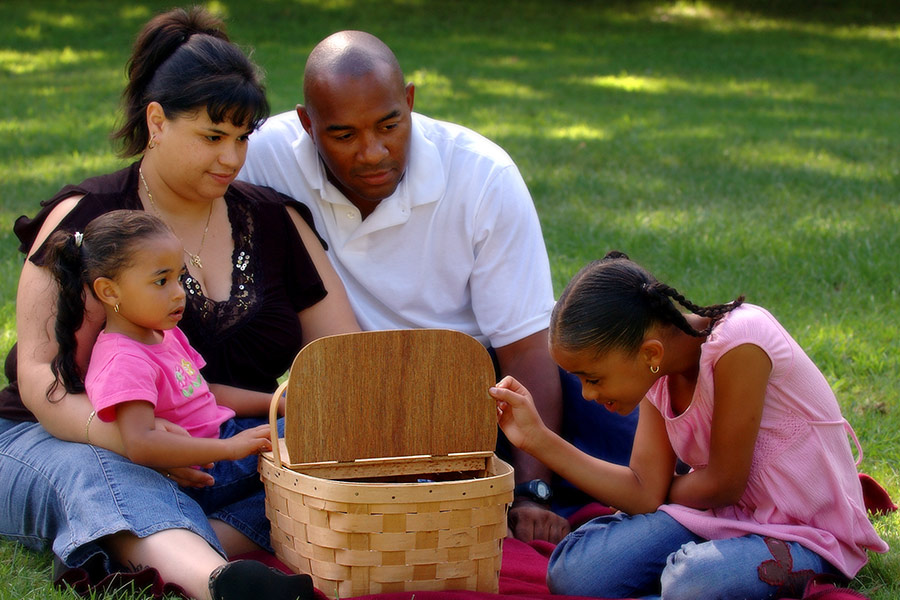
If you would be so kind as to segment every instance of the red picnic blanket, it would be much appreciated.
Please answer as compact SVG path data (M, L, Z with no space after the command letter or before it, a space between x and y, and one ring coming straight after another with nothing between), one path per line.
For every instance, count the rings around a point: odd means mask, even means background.
M552 595L547 587L545 579L550 554L555 546L547 542L526 543L512 538L504 539L498 594L464 591L429 592L425 591L375 594L355 597L355 600L410 600L414 594L416 600L511 600L516 599L551 600L580 600L580 597ZM67 569L53 581L57 587L69 587L82 596L98 595L125 586L133 585L138 589L146 588L148 596L160 599L165 593L185 595L178 586L163 583L155 569L148 568L136 573L116 573L109 575L90 568ZM840 588L828 579L815 579L807 587L802 600L858 600L866 597L852 590ZM873 478L860 473L865 503L868 510L875 514L884 514L898 509L887 493ZM581 509L570 518L573 528L597 516L610 514L610 508L599 504L591 504ZM273 555L263 552L255 552L233 558L248 558L260 561L288 572L288 568ZM319 593L320 600L326 600L324 594Z

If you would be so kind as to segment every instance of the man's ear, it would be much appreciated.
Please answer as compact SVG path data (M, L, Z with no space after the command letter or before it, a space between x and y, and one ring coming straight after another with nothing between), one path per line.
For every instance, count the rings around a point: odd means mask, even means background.
M302 126L309 136L314 139L312 131L312 124L307 108L300 104L296 104L296 111Z
M415 91L415 87L413 83L409 82L406 86L406 102L410 111L413 111Z
M105 305L112 307L119 303L119 292L117 284L112 279L105 277L98 277L92 284L94 295Z

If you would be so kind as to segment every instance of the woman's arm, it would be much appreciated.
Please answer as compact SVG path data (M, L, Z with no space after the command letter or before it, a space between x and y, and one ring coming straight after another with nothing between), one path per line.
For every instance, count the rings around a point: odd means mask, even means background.
M511 443L533 455L555 472L598 500L631 514L653 512L664 502L674 473L675 457L668 440L663 420L654 406L645 399L641 404L630 464L621 466L592 457L579 450L544 425L537 413L529 392L513 378L507 376L490 392L497 402L499 425Z
M298 212L288 207L287 211L299 234L328 293L321 301L299 313L298 317L301 323L304 345L323 336L359 331L360 328L352 311L345 289L314 232ZM215 396L218 404L233 409L238 416L267 416L271 401L271 394L243 389L226 385L209 383L210 389ZM284 411L283 402L279 413Z
M303 218L294 210L288 207L288 212L307 250L328 293L321 301L299 313L303 335L303 344L305 345L314 340L328 335L359 331L360 327L352 310L344 286L327 256L318 238Z
M116 405L116 423L121 433L126 457L136 463L151 467L161 467L203 465L223 460L236 460L252 454L271 449L268 424L243 431L230 438L199 438L174 434L155 427L155 418L152 404L142 401L130 401Z
M772 366L770 358L760 347L750 344L743 344L732 349L720 358L714 368L714 403L711 434L709 463L706 468L696 470L675 479L669 493L669 502L702 509L729 505L738 502L745 490L749 475L764 404L765 392Z

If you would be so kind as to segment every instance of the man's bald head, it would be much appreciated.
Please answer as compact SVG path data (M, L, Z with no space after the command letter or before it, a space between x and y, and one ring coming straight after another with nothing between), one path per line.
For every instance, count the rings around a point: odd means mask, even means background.
M373 211L380 201L394 193L406 170L411 144L414 85L405 83L399 64L392 51L374 35L359 31L343 31L330 36L318 44L311 53L307 62L304 83L305 105L296 106L300 123L315 146L330 181L358 208L364 218Z
M376 74L381 78L393 79L399 90L404 88L404 76L395 55L387 45L374 35L361 31L349 30L335 33L322 40L311 52L306 63L304 78L304 101L308 106L315 103L315 91L317 86L338 80L357 79L370 74Z

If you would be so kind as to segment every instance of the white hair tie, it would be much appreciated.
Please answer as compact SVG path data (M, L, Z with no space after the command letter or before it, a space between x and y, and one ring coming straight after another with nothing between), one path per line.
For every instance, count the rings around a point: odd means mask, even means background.
M83 233L77 231L75 232L74 233L74 239L76 247L79 248L81 247L83 240Z

